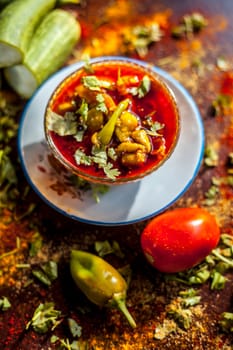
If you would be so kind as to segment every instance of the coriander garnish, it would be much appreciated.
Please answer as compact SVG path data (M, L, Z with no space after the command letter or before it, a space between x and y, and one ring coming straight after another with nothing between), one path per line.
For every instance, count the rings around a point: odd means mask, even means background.
M151 44L160 41L162 36L163 36L163 32L160 27L161 26L157 23L151 23L153 24L143 25L138 25L133 27L131 31L130 31L124 35L123 41L126 51L136 51L139 56L141 57L145 57L148 52L148 49Z
M8 310L11 306L11 304L8 298L4 296L5 297L0 298L0 310L4 311Z
M218 163L219 157L217 152L214 147L209 145L209 146L206 147L204 157L204 162L206 166L210 167L214 167L218 165Z
M105 80L98 79L95 75L87 75L82 78L83 85L87 88L94 91L101 91L102 88L107 89L111 89L112 85L109 81Z
M219 323L221 327L224 332L233 332L233 313L229 312L225 312L221 314L221 318L219 322Z
M62 116L54 112L50 109L48 111L49 118L48 119L49 123L48 128L49 130L53 131L60 136L75 135L77 131L77 125L78 127L77 119L73 113L71 112L66 112L64 116Z
M61 315L61 312L57 310L54 309L54 303L52 302L47 302L43 304L41 302L34 312L32 319L27 323L26 328L27 330L31 326L36 332L41 333L45 333L50 330L54 330L58 325L62 321L58 319Z
M32 271L33 276L37 278L39 281L48 286L50 286L53 281L58 277L58 274L57 263L53 261L49 261L45 263L38 266L38 268L34 268Z
M82 334L82 327L72 318L68 318L68 323L69 329L71 333L74 338L76 337L80 337Z
M134 96L138 96L138 98L142 98L150 91L151 83L150 79L146 74L142 79L139 86L137 87L133 87L128 91Z
M220 237L220 241L218 246L207 256L203 262L193 268L188 270L184 272L177 273L173 275L167 275L166 279L170 280L174 280L181 283L192 286L206 283L208 280L210 283L210 289L215 290L222 289L227 281L224 275L228 271L233 268L233 237L228 234L222 234Z
M198 32L202 30L207 24L207 21L203 15L199 13L194 13L190 15L184 15L181 20L180 24L173 28L172 31L172 36L175 38L181 38L185 37L189 38L193 36L193 34Z

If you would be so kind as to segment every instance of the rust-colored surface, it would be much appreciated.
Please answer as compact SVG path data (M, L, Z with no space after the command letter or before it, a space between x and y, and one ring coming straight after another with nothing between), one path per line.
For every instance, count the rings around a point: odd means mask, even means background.
M192 322L188 329L181 329L159 340L154 338L155 329L166 317L166 306L186 287L180 283L166 282L164 276L150 267L142 255L140 244L140 234L147 222L118 227L109 227L93 226L71 220L54 212L31 191L26 197L20 196L15 209L2 209L0 217L0 298L5 296L11 301L11 308L5 311L0 311L0 350L38 350L59 349L58 343L51 344L51 335L55 334L62 339L72 338L69 332L66 321L68 317L75 319L82 328L82 334L79 340L80 349L91 350L181 350L200 350L233 349L233 336L231 332L223 332L219 326L220 315L224 312L233 312L233 278L232 271L228 272L225 288L221 290L211 290L208 282L198 287L198 292L202 297L199 306L193 309ZM139 58L155 65L167 71L185 87L193 97L200 110L205 129L206 145L216 150L219 156L216 166L208 167L203 163L197 177L187 192L175 203L172 207L197 206L204 207L217 217L222 233L233 234L233 187L224 181L218 186L218 192L212 201L206 201L206 194L211 186L213 177L222 179L229 175L229 155L233 150L233 103L219 110L214 116L210 107L219 94L228 92L233 98L233 0L160 1L146 0L142 1L128 0L89 0L81 6L75 5L66 8L75 14L82 26L82 39L67 64L77 61L84 53L94 57L101 55L122 55ZM87 301L74 285L71 279L68 266L70 249L77 248L93 251L94 243L103 240L117 241L125 255L123 259L111 255L106 258L119 267L130 265L132 272L128 293L127 304L137 323L137 329L131 329L118 311L111 309L100 309ZM62 311L63 322L52 332L41 335L25 327L37 306L47 301L53 301L57 309ZM164 34L159 41L151 44L143 57L139 57L132 46L125 44L122 38L128 35L135 25L147 25L154 22L159 23ZM199 12L208 20L208 25L199 32L181 39L174 39L171 35L172 28L178 24L183 15ZM58 278L48 288L31 276L31 267L49 260L55 260L58 264ZM37 231L42 236L43 244L38 254L34 257L29 257L29 249ZM22 193L27 184L18 165L19 188ZM35 204L34 210L26 217L19 217L31 203ZM13 141L15 163L17 163L17 154L16 141ZM216 62L224 56L225 62L224 69ZM20 264L28 264L29 268L24 267Z

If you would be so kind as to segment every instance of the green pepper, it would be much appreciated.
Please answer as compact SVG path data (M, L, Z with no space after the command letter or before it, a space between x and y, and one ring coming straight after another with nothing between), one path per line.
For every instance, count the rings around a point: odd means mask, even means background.
M70 265L71 274L76 284L89 300L95 304L101 306L105 306L114 307L120 310L124 315L132 327L135 328L136 324L128 310L125 303L126 299L127 284L125 280L115 268L103 259L93 254L78 250L72 250L71 254Z
M130 101L129 99L124 99L126 100L123 100L118 104L116 108L112 114L110 118L98 134L98 138L101 144L106 145L108 145L110 142L115 129L115 127L117 120L121 114L122 112L126 110L128 106Z

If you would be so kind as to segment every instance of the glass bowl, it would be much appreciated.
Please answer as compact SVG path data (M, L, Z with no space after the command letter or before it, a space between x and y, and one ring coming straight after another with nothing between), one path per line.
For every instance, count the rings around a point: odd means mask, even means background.
M176 100L172 91L153 69L153 67L138 60L134 60L123 57L117 57L111 58L101 57L84 64L78 69L66 77L55 89L49 99L44 116L44 127L46 139L52 154L61 166L66 168L69 172L90 182L111 185L117 185L139 180L155 171L166 162L176 147L180 128L180 115Z

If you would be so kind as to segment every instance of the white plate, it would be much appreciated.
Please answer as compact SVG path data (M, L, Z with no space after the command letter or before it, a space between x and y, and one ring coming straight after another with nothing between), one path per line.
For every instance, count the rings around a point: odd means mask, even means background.
M204 148L204 130L200 114L194 101L184 88L166 72L157 68L153 68L168 84L175 94L181 114L181 128L179 141L173 153L167 162L154 173L136 183L110 187L108 192L100 197L99 204L94 200L91 191L81 193L81 197L76 195L77 191L75 187L61 185L62 175L53 168L48 160L49 152L45 141L43 121L44 111L50 95L59 82L67 75L76 70L82 64L78 63L64 68L51 77L38 89L25 108L20 125L18 143L19 155L23 169L28 181L39 196L48 204L61 213L74 219L88 223L100 225L120 225L133 223L150 218L165 210L186 192L197 174L202 160Z

